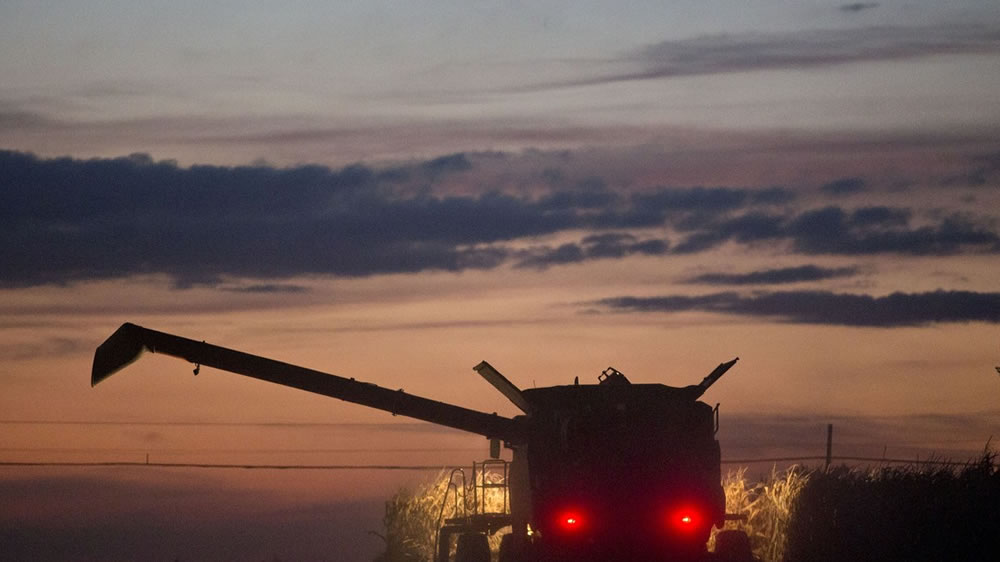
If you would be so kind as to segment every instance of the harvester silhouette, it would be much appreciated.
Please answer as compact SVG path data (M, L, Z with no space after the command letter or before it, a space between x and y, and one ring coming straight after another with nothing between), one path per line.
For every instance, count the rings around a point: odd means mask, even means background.
M499 456L499 442L513 451L513 460L504 470L504 484L509 486L509 509L504 513L476 513L448 520L440 531L436 562L468 562L489 562L487 536L509 526L513 530L501 539L500 562L568 561L717 560L750 561L751 556L746 535L736 530L719 533L715 553L705 551L712 527L721 527L727 517L721 479L719 442L714 438L718 427L718 409L698 400L704 392L737 362L738 358L721 364L698 384L676 388L660 384L632 384L621 372L609 367L598 378L598 384L575 384L521 390L485 361L473 368L524 413L512 418L477 411L165 333L126 323L95 350L91 385L99 383L138 358L144 350L182 358L200 367L207 366L486 436L491 440L493 457Z

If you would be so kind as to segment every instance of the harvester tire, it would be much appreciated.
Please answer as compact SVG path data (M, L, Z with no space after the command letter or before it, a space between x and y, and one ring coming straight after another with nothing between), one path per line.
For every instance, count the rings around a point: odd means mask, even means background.
M455 562L490 562L491 559L488 538L484 533L477 533L470 532L459 535L457 544Z
M717 562L753 562L754 560L749 538L745 532L737 530L726 530L718 533L715 538L716 543L714 560Z
M517 554L514 550L513 534L507 533L502 536L499 547L498 562L519 562Z

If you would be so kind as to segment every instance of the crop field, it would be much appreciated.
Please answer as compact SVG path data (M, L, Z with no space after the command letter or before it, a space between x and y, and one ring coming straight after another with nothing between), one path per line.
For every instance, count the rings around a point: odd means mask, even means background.
M745 468L729 472L724 478L728 512L745 516L745 520L727 522L726 529L741 529L749 535L755 556L762 562L838 562L875 560L938 561L990 560L1000 549L1000 467L996 453L986 452L974 462L956 464L883 466L860 468L838 467L827 470L796 467L774 471L756 482L747 478ZM439 518L457 515L453 493L445 499L449 475L444 473L414 490L401 490L386 502L385 525L387 549L376 562L431 561ZM500 496L486 497L494 511L502 505ZM494 551L499 543L499 535L492 539ZM714 546L714 534L708 548Z
M387 501L384 521L385 531L386 551L376 558L376 562L412 562L433 560L439 521L464 514L461 499L457 500L454 491L449 492L449 472L443 471L433 479L412 490L401 490ZM503 493L497 489L486 489L485 500L485 512L502 512L504 505ZM490 546L495 555L500 543L501 531L490 538Z
M912 466L884 467L868 470L835 469L827 472L814 471L795 499L788 525L784 530L784 560L817 562L855 560L960 561L993 560L1000 550L1000 469L996 454L987 452L978 461L967 464L938 466L931 468Z

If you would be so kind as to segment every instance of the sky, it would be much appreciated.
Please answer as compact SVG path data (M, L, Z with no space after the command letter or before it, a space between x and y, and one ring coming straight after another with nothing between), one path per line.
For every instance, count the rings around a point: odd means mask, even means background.
M988 1L780 2L695 1L657 2L33 2L9 0L0 4L0 449L0 549L22 559L369 560L379 552L382 504L394 491L434 477L435 471L271 470L11 465L20 462L145 462L444 466L486 457L486 439L237 376L150 355L94 389L88 384L93 350L125 321L489 412L512 415L517 411L471 370L485 358L521 388L593 381L609 364L640 383L691 384L733 356L741 360L703 399L721 404L724 459L823 455L826 423L835 424L835 454L897 458L969 458L1000 430L1000 285L1000 4Z

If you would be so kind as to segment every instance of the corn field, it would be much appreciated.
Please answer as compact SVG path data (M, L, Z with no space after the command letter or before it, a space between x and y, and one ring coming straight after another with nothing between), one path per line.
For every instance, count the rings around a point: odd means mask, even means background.
M726 495L727 512L746 517L745 521L727 521L723 529L737 529L748 533L755 556L763 562L779 562L783 560L786 532L796 498L809 479L810 471L794 466L782 471L773 468L768 477L758 482L747 481L745 468L730 472L723 478L723 485ZM709 541L709 549L714 550L715 531Z
M1000 549L1000 465L996 454L987 450L977 461L959 464L887 466L865 469L841 467L812 474L809 483L800 491L788 526L784 558L788 562L837 562L845 560L967 561L995 559Z
M449 491L450 471L442 471L433 479L412 490L401 489L387 501L384 519L386 551L376 558L374 562L425 562L433 560L438 530L445 519L471 514L476 507L473 503L472 481L464 489L460 480ZM501 489L480 489L485 512L495 513L504 511L504 497ZM510 529L501 531L489 538L492 552L498 551L501 535ZM477 484L482 485L483 472L476 472ZM487 471L486 479L491 482L491 474Z

